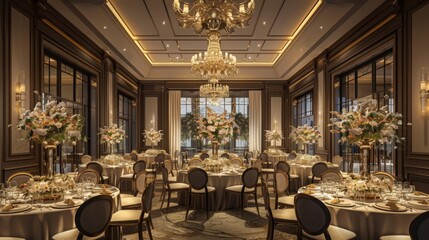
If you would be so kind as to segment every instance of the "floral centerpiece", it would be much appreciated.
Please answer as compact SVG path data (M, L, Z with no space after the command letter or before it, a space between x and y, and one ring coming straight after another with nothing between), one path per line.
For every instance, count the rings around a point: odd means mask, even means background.
M20 187L22 191L26 194L31 194L35 198L47 200L55 200L59 199L63 195L65 191L75 189L75 182L73 178L67 175L55 175L54 177L38 176L36 175L28 180L27 183L21 185Z
M108 165L118 165L123 161L123 157L121 156L116 155L114 154L110 154L112 155L108 155L103 158L99 160L99 162Z
M110 154L113 154L113 145L117 143L119 143L123 141L125 137L125 132L123 128L123 126L119 126L119 128L117 124L112 124L99 129L100 138L100 142L103 143L108 143L110 146Z
M225 158L214 159L210 158L207 158L202 161L202 165L203 165L205 170L207 171L216 172L220 172L224 168L231 166L231 162L229 159Z
M348 196L354 198L363 197L373 199L377 197L381 191L387 190L392 191L393 183L388 178L380 179L374 176L373 175L370 179L366 180L360 179L359 177L353 178L350 177L346 178L346 182L347 192Z
M308 144L312 144L316 143L318 139L322 137L320 132L321 131L317 130L317 127L313 127L306 124L297 127L291 126L291 131L289 137L292 141L298 144L302 144L305 148L304 152L307 153L307 150Z
M27 110L19 117L19 121L16 125L16 129L20 131L25 135L24 137L29 140L34 142L43 144L46 151L46 155L48 156L48 161L46 164L47 174L52 177L53 173L53 167L54 151L60 142L71 142L74 146L77 141L83 138L81 134L82 128L83 130L84 121L81 115L77 114L73 114L68 111L65 103L52 100L51 97L47 97L47 102L42 104L40 95L36 90L35 93L39 100L32 111Z
M152 128L149 130L144 130L143 136L144 134L144 139L145 141L149 141L151 144L152 148L154 148L154 144L156 144L162 140L162 136L163 136L162 130L155 130Z

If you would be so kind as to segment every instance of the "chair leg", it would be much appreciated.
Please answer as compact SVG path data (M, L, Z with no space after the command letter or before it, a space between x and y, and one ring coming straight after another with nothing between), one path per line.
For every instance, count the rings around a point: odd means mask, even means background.
M187 219L187 215L188 217L189 210L191 203L191 195L192 195L190 191L189 194L187 204L187 208L185 218L185 222Z
M151 229L152 228L148 225L150 224L154 225L152 223L151 217L150 219L146 220L146 226L148 231L149 239L151 240L153 239Z
M274 230L274 223L270 220L269 219L268 229L267 236L267 240L273 240Z
M241 206L242 220L244 217L244 201L245 195L243 194L241 194Z
M165 194L166 196L165 192L165 188L163 186L163 188L162 200L160 209L161 211L165 200Z
M254 195L256 208L259 216L260 216L259 208L258 205L257 200L257 196L256 187L255 190Z
M138 224L138 236L139 240L143 240L142 224L140 221Z
M169 209L171 196L171 191L168 191L168 195L167 206L167 212L166 210L167 214Z
M151 216L149 216L148 221L150 224L150 226L153 230L154 228L153 222Z
M277 192L276 191L275 198L275 209L278 209L278 197L279 197Z
M205 195L206 199L206 207L207 221L209 218L209 197L207 191Z

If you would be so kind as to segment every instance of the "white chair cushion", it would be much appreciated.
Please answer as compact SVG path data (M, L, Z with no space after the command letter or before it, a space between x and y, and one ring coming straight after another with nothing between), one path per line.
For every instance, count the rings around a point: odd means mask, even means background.
M290 179L298 179L299 177L300 176L293 174L288 175L290 176Z
M172 177L174 176L170 176L169 175L168 180L170 183L173 183L177 182L177 176Z
M279 205L295 206L294 205L294 195L292 195L288 196L280 197L278 200Z
M380 240L411 240L411 237L407 235L387 235L389 236L384 236L380 237Z
M264 168L260 171L262 171L262 173L274 173L274 169L268 168Z
M130 194L120 194L120 198L122 199L132 197L136 197L134 195Z
M200 194L204 194L205 193L205 189L204 188L199 190L193 189L192 188L192 193ZM209 186L207 186L207 189L209 193L212 192L216 191L217 190L213 187Z
M189 187L189 185L185 183L170 183L169 185L171 190L177 190L188 189Z
M130 207L134 206L137 207L141 206L141 197L124 197L126 198L121 198L121 206L127 208L125 207Z
M356 234L346 229L342 228L332 225L331 224L328 228L328 231L331 237L331 239L340 240L345 240L356 239ZM325 240L325 238L323 234L316 236L312 236L305 233L303 234L311 239L318 240Z
M120 179L124 179L131 180L132 179L134 174L132 173L130 174L126 174L121 176Z
M57 234L52 237L53 240L76 240L79 234L79 232L77 228L62 232ZM83 239L86 240L93 240L98 239L104 236L104 233L100 235L95 237L88 237L84 236Z
M236 186L231 186L226 188L225 190L228 191L239 193L241 193L243 186L244 185L234 185ZM255 189L253 188L245 188L244 192L247 193L251 193L255 191Z
M296 222L297 220L296 216L295 211L294 209L273 209L272 212L274 221L277 222Z
M110 222L109 225L116 225L129 224L133 224L138 223L142 211L140 210L119 210L113 214ZM148 215L146 212L144 218L146 218L149 216Z

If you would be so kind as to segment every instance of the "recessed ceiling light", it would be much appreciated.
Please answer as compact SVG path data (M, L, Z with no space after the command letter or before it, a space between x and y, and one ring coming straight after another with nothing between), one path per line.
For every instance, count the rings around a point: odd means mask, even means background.
M176 57L177 61L179 58L177 55Z
M301 47L300 51L302 52L303 50Z
M266 21L263 21L263 25L266 25Z
M103 29L107 29L107 26L103 26Z
M251 56L249 56L248 59L251 59Z
M125 48L123 48L124 53L127 49Z
M168 44L166 44L166 46L168 49L170 45Z
M320 29L323 29L323 26L320 26Z
M261 44L257 44L258 47L261 47Z
M164 25L167 23L164 21L161 23Z

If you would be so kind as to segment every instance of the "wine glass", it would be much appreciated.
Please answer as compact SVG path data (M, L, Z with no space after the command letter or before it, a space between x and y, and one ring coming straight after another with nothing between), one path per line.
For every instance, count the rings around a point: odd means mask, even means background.
M11 180L10 182L9 180L8 187L11 188L15 189L17 186L17 182L15 180Z

